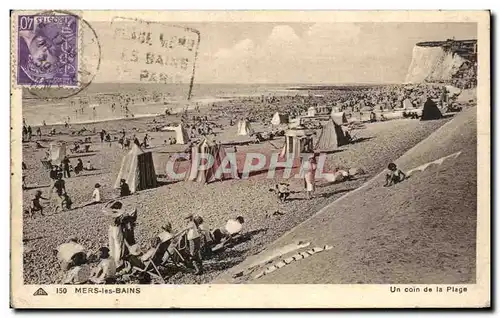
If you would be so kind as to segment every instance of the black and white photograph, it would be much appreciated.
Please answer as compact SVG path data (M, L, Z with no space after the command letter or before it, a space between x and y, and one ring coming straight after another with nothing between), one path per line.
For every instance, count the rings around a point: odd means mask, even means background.
M408 15L360 14L358 19L343 19L340 11L334 20L303 11L301 20L276 13L274 21L261 12L219 13L160 12L78 11L21 11L11 13L12 37L12 190L12 262L18 264L15 284L28 294L18 306L47 302L60 307L63 297L94 297L107 306L117 297L156 297L149 287L186 286L248 287L315 286L383 286L378 297L423 296L438 299L437 306L446 306L446 296L469 300L477 307L489 303L490 102L489 97L489 11L469 11L453 14L433 12Z

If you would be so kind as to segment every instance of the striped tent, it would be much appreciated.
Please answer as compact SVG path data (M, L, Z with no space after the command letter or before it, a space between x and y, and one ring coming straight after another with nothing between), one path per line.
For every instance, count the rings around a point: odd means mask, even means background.
M157 182L153 159L151 152L144 152L141 148L134 144L129 152L124 156L119 173L114 186L115 189L120 188L120 180L125 179L132 193L141 190L156 187Z
M238 123L238 130L237 134L243 136L250 135L250 136L254 134L254 132L248 120L244 119L245 120L240 120Z
M207 183L219 180L238 179L238 173L236 163L236 157L232 154L228 155L222 145L214 143L205 138L191 148L191 164L185 178L186 180Z

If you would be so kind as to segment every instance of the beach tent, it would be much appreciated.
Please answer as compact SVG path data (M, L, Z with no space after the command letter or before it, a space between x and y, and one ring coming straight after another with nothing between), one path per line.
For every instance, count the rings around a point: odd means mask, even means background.
M413 105L409 98L403 100L402 105L403 109L408 109L413 108Z
M205 138L191 148L191 164L185 178L186 181L193 181L207 183L218 180L237 179L239 178L236 164L230 164L230 157L227 157L227 154L223 146L212 142ZM223 163L227 169L230 167L231 171L223 173Z
M312 117L316 116L316 108L313 106L312 106L308 108L307 115L308 117Z
M251 135L254 133L248 120L240 120L238 123L238 130L237 134L241 136Z
M189 137L187 131L182 124L180 124L176 126L167 126L161 129L161 130L166 131L175 131L176 135L176 144L187 144L185 143L189 142Z
M336 124L341 125L348 122L346 117L345 112L338 112L336 113L331 113L331 117L335 122Z
M323 150L331 150L341 146L349 143L349 139L346 136L341 126L336 123L332 118L322 128L314 149Z
M157 182L153 159L151 152L144 152L141 148L134 144L133 143L132 149L124 156L118 176L114 185L115 190L116 189L120 188L120 180L125 179L132 193L141 190L156 187Z
M64 142L51 142L49 148L49 159L52 165L60 165L62 161L66 155L66 143Z
M446 88L446 92L447 92L449 97L451 97L458 96L462 91L461 89L450 85L447 85Z
M438 119L442 118L442 114L437 105L432 99L428 98L426 102L424 104L422 113L421 120L431 120Z
M301 153L313 153L313 140L312 138L313 132L310 131L301 126L295 128L287 130L285 133L285 143L282 149L280 156L283 157L287 156L288 157L299 158Z
M271 121L271 124L274 125L286 124L289 122L289 118L287 114L281 114L278 112L276 112L273 117Z

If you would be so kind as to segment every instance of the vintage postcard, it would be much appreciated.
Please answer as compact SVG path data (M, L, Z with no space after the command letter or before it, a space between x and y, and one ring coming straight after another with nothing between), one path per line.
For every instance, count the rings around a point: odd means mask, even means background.
M486 11L86 11L72 10L22 11L11 11L11 305L16 308L345 308L490 307L490 13Z

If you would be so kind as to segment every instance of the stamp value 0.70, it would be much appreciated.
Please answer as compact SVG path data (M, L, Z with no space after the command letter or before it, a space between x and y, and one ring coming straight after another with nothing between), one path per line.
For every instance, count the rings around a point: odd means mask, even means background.
M34 86L40 85L47 86L67 86L74 87L78 85L78 26L79 20L77 16L66 14L62 15L46 14L38 15L19 15L17 21L17 39L18 43L17 58L17 85Z

